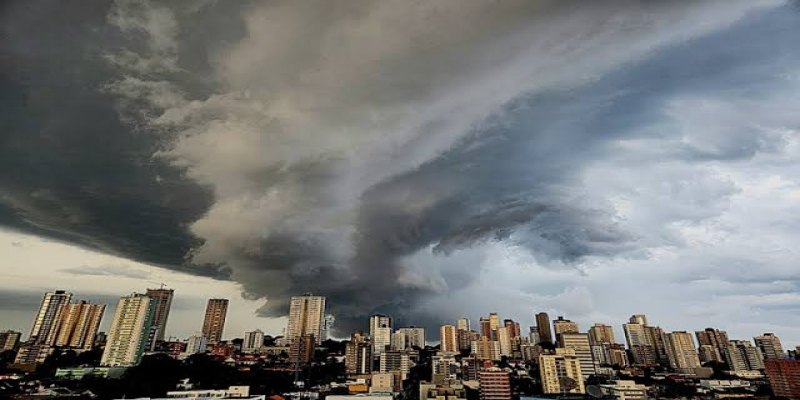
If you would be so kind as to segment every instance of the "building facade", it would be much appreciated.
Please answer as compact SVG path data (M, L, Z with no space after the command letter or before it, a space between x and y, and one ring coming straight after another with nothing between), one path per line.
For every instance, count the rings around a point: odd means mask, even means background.
M150 341L153 330L155 311L154 303L150 297L145 294L134 294L120 298L109 331L105 348L101 360L101 366L130 366L138 364Z
M290 343L303 336L312 335L314 336L316 344L320 344L323 339L323 330L325 323L326 298L322 296L316 296L308 294L301 296L293 296L290 301L289 319L286 332L286 340Z
M156 337L156 341L163 341L165 337L167 324L172 302L174 295L174 289L158 288L160 289L147 289L146 294L154 300L155 304L155 320L154 324L157 328Z
M53 341L57 328L58 323L64 305L69 304L73 295L62 290L58 290L53 292L48 292L44 295L38 311L34 320L29 339L35 343L40 344L47 344Z
M222 340L228 307L229 303L228 299L221 299L209 299L206 308L202 330L202 334L210 344L215 344Z

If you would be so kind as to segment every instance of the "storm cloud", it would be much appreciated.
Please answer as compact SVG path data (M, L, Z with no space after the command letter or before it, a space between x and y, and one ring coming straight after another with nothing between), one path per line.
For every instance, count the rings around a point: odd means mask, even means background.
M475 311L476 304L463 300L485 285L487 271L497 270L495 285L513 292L499 295L530 309L534 300L551 307L561 295L590 312L596 311L590 288L576 286L554 294L532 282L552 271L602 277L601 265L637 265L635 275L647 270L672 271L671 280L757 281L729 271L737 264L765 258L736 250L745 237L775 233L779 247L800 235L798 220L763 214L761 220L738 220L737 199L755 189L750 185L759 172L784 177L796 169L800 56L797 6L779 1L636 2L506 1L372 2L150 2L119 0L91 10L33 1L8 5L3 10L2 78L3 130L0 137L0 225L47 236L175 270L239 282L247 298L265 298L264 315L284 315L289 296L309 291L327 295L341 330L363 325L365 316L378 310L399 316L400 323L431 324ZM500 248L531 271L528 288L491 263ZM796 290L797 274L782 267L787 255L767 259L772 280L795 282L781 290ZM753 302L776 308L786 297ZM789 200L775 208L787 210L798 205Z

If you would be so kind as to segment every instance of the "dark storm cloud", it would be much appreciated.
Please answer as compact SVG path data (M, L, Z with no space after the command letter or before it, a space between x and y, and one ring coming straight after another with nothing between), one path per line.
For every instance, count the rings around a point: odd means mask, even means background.
M599 162L640 158L689 165L708 161L735 162L782 149L781 142L741 123L699 135L681 123L705 123L705 114L692 119L667 115L674 99L728 91L770 92L772 66L797 65L795 16L776 17L775 11L759 14L744 3L710 2L703 4L617 2L573 7L556 2L512 2L487 8L481 2L395 8L389 4L329 3L330 19L305 6L288 3L231 5L118 1L104 7L50 9L26 2L4 10L3 67L2 116L5 126L0 136L0 224L191 273L232 279L242 284L246 298L268 298L265 315L283 315L289 295L312 291L328 296L341 330L363 325L365 316L374 311L391 312L403 323L433 326L443 321L443 311L416 309L419 305L475 283L482 269L478 260L466 260L460 268L442 267L443 261L415 269L415 256L445 257L498 242L523 251L548 269L580 268L587 258L646 258L648 246L678 245L663 226L713 217L737 188L705 177L680 200L700 206L690 212L670 204L652 204L650 227L624 220L607 192L592 192L604 182L586 182L586 172ZM620 147L622 142L673 139L678 144L630 151ZM434 15L438 23L421 22L424 15ZM781 114L761 123L785 122ZM481 24L463 24L479 15ZM763 78L764 86L744 85ZM679 184L692 181L678 175Z

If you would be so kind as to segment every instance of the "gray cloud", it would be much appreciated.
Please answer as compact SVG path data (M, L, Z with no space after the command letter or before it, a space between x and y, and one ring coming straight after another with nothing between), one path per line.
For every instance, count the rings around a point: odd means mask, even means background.
M4 68L4 119L11 123L0 158L0 170L27 172L1 175L0 223L170 268L239 281L249 298L266 298L265 315L282 315L289 295L312 290L329 296L340 327L349 329L374 310L389 311L408 322L433 324L476 308L465 289L484 289L486 263L502 248L517 255L507 262L541 267L540 274L578 273L578 280L599 275L597 264L644 262L677 272L676 281L705 270L716 279L731 279L729 271L698 265L689 271L662 263L661 253L702 247L705 234L736 235L736 224L725 220L737 198L750 193L741 181L723 175L742 164L783 163L780 172L796 167L790 158L797 101L788 89L798 84L785 76L800 65L794 44L796 13L770 10L781 2L610 2L574 5L569 2L442 3L245 3L239 8L226 5L118 1L83 15L70 10L37 11L17 4L4 14L12 23L2 52L18 63ZM603 302L591 286L522 287L511 279L497 281L496 304L520 303L517 316L535 302L588 316ZM83 21L54 24L36 47L30 44L24 27L58 13ZM77 30L70 46L57 46L70 30ZM42 67L53 59L72 68ZM796 235L796 223L786 222L786 229ZM581 307L565 307L570 298Z

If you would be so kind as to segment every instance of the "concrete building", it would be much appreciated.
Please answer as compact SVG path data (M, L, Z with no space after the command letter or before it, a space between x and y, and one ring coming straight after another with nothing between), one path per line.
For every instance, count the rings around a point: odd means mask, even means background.
M296 369L309 363L313 360L316 342L317 342L313 334L308 334L299 337L292 341L289 347L289 363Z
M20 346L19 348L14 362L17 364L30 365L43 363L47 357L53 353L54 349L52 346L45 344L38 343L35 341L30 340Z
M613 381L608 384L599 384L600 392L605 398L612 398L618 400L647 400L647 388L645 385L637 384L633 381L623 380L616 380L618 381Z
M596 374L597 366L595 362L589 339L589 335L584 333L557 333L558 348L573 349L574 355L578 358L581 368L582 375L585 379L592 375Z
M479 372L480 394L480 400L512 400L512 394L509 373L498 368L490 368Z
M549 315L545 312L541 312L535 315L537 331L540 341L541 342L545 342L554 343L554 342L550 326L550 322ZM532 344L537 344L537 342Z
M694 373L695 369L701 366L692 335L684 331L678 331L665 334L665 341L671 368L680 373L690 374Z
M725 362L724 357L725 349L727 348L729 340L726 332L711 328L707 328L702 331L696 331L695 334L699 348L704 350L700 350L701 361L706 362L712 361Z
M64 305L69 304L73 295L62 290L57 291L45 293L34 321L30 334L29 340L37 344L48 344L54 341L57 330L57 325Z
M254 353L259 351L264 344L264 339L265 337L264 332L259 329L249 332L245 332L242 344L242 352L247 353Z
M594 345L601 344L616 344L615 335L613 327L609 325L599 323L595 323L589 330L589 335L590 343Z
M479 339L472 342L471 347L472 354L479 360L500 360L501 356L500 341L489 339L491 338L482 335Z
M378 314L370 317L369 331L372 347L372 353L374 358L377 358L382 352L387 350L391 346L392 334L392 318L385 315Z
M207 305L202 330L202 334L210 344L215 344L222 340L225 326L227 311L229 303L228 299L214 298L216 299L209 299Z
M648 334L647 326L637 322L647 319L642 315L631 317L632 322L623 325L626 341L631 352L633 358L632 362L636 365L641 366L652 366L657 365L658 359L652 335Z
M409 352L400 350L389 350L384 352L380 356L379 366L380 368L380 372L383 373L395 371L399 371L401 376L401 380L405 380L409 372L412 365Z
M50 339L47 344L62 347L67 347L80 350L88 350L93 347L95 337L99 329L106 305L102 304L91 304L85 301L81 301L74 304L64 304L60 313L56 328L51 330Z
M101 360L101 365L113 367L118 366L130 366L138 364L143 354L151 344L155 311L155 305L151 298L145 294L134 294L120 298L109 331L107 341Z
M765 359L782 359L786 358L786 354L783 349L780 339L774 333L765 333L762 335L753 338L756 345L762 353Z
M346 344L345 351L345 370L348 375L364 375L372 373L373 358L372 353L372 347L368 338L359 331L352 334L350 341Z
M458 353L459 351L457 331L456 327L452 325L443 325L440 329L440 351L447 353Z
M188 338L185 353L185 357L193 354L198 354L206 352L208 344L207 339L199 332L194 334Z
M500 356L512 356L512 338L508 328L504 326L497 329L497 340L500 346Z
M765 371L771 387L775 396L790 399L800 399L800 360L793 360L773 358L768 358L765 362Z
M563 316L558 316L556 320L553 320L553 326L556 340L558 340L558 335L564 333L579 333L579 329L578 324L574 322L563 318Z
M19 347L21 341L21 337L22 333L17 331L7 330L0 333L0 352L11 350L16 351Z
M157 328L156 341L163 341L165 337L166 329L169 315L174 294L174 289L167 289L162 287L158 289L147 289L146 294L154 300L155 304L155 319L154 324Z
M425 337L425 332L424 328L416 327L410 327L400 328L392 335L392 349L397 350L407 350L415 348L424 348L426 344Z
M466 331L470 331L471 329L471 324L469 319L467 318L460 318L462 319L458 319L456 325L457 329Z
M289 322L286 328L286 338L290 343L305 335L313 335L317 344L322 343L322 329L325 323L325 297L307 294L302 296L293 296L289 305Z
M751 371L764 369L764 358L759 348L754 346L749 341L733 340L728 343L724 353L725 361L731 371Z
M555 354L543 354L539 356L539 362L540 380L544 394L585 394L584 377L581 372L581 367L580 360L576 357L573 349L569 348L557 348Z

